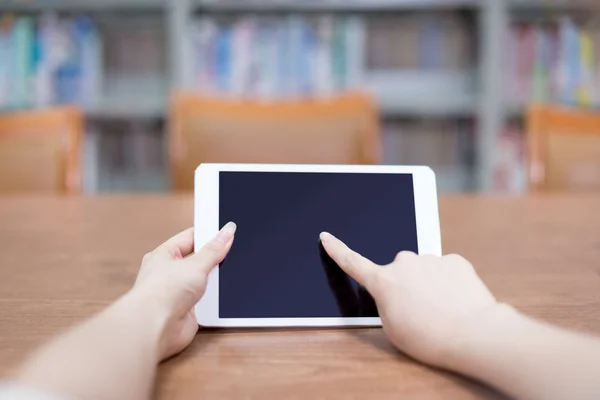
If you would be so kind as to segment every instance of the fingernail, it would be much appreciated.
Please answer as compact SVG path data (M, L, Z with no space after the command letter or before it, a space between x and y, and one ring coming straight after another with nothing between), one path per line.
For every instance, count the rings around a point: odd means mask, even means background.
M320 235L320 240L325 243L329 242L330 241L334 238L330 233L326 232L322 232Z
M215 240L224 244L225 244L229 243L232 239L236 231L237 227L237 226L234 222L230 222L225 225L217 235L215 239Z

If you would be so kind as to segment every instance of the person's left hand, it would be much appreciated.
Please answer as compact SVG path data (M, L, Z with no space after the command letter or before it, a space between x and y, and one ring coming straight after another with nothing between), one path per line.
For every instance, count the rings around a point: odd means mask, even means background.
M190 344L198 330L198 325L193 306L202 298L206 288L208 276L211 270L225 258L232 245L236 228L235 224L230 222L219 232L217 236L201 248L197 253L193 254L194 244L194 232L192 228L182 232L168 240L157 248L145 255L134 287L132 292L139 293L148 301L152 302L154 312L158 312L164 320L164 326L160 341L160 358L164 359L180 352Z

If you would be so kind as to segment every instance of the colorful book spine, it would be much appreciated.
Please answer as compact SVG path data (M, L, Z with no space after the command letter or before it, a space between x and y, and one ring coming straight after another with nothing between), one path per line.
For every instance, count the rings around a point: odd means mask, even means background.
M46 14L40 19L38 29L36 42L38 51L35 75L35 88L36 106L44 106L52 104L54 102L52 81L53 77L53 52L54 42L53 38L56 32L58 22L57 17L53 14Z
M597 56L600 51L600 29L592 24L580 28L570 17L562 17L557 23L531 24L522 23L514 25L509 36L507 66L509 73L511 99L521 104L531 101L542 102L555 102L584 107L600 106L600 64Z
M344 19L339 18L335 20L334 31L332 45L332 50L333 55L332 62L333 62L332 69L334 82L334 86L337 91L341 91L345 88L346 76L346 43L344 34L345 30L345 23Z
M534 47L534 58L532 74L533 74L532 89L531 98L537 102L544 102L548 99L547 86L547 66L546 59L547 45L545 32L541 26L535 26L532 31Z
M312 65L309 58L313 56L312 50L315 45L315 36L314 31L306 18L300 19L298 27L299 31L298 36L299 43L297 77L298 75L298 96L307 96L311 95L313 91L312 84Z
M253 44L252 81L252 88L250 94L256 96L257 98L267 100L274 97L278 78L278 74L279 68L276 62L278 58L278 54L277 39L275 35L277 27L272 19L270 18L261 21L257 26L256 43Z
M237 22L232 29L231 46L232 50L231 52L230 67L231 77L230 89L232 94L237 97L241 97L248 93L251 69L251 54L253 43L253 37L255 28L253 19L245 19Z
M209 93L214 91L215 87L214 83L216 79L215 66L212 61L216 52L216 37L218 32L218 28L212 19L204 17L199 20L197 25L193 27L192 48L191 50L194 55L194 62L192 74L195 76L196 86L198 90L205 93Z
M220 93L229 93L230 87L231 65L231 28L228 27L219 31L216 41L216 48L215 65L217 88Z
M580 34L580 51L581 79L578 92L578 102L580 106L587 107L591 107L595 99L594 76L595 63L594 44L589 32L582 30Z
M2 16L0 19L0 108L8 108L12 105L11 102L11 61L13 57L11 44L12 26L13 20L11 16Z
M279 80L279 67L278 63L279 55L279 49L277 35L278 26L273 19L269 18L259 25L257 39L253 53L255 54L253 76L254 84L256 96L260 99L267 100L271 99L275 97Z
M286 31L288 40L287 51L288 57L282 57L286 60L285 65L287 76L287 82L289 93L286 93L291 97L299 97L302 93L302 82L304 71L304 58L307 54L304 54L303 37L303 18L298 15L293 15L287 18Z
M532 85L531 78L535 60L534 51L535 43L533 33L533 31L530 26L522 26L519 30L517 39L518 43L518 55L517 78L516 76L518 93L517 94L517 102L522 103L530 99L532 91Z
M352 89L358 88L364 80L365 60L366 27L365 24L364 19L358 16L349 16L346 22L346 56L347 76L346 87Z
M493 181L494 189L499 191L513 193L523 193L526 188L526 169L524 163L524 152L523 133L517 127L509 127L501 133L496 148L496 162L494 170Z
M277 91L276 96L282 98L288 98L292 97L294 84L293 79L293 69L294 69L290 47L292 44L291 32L289 28L290 26L290 16L276 23L277 41L277 58L276 62L277 66L277 74L278 80L276 90Z
M555 23L547 28L548 50L548 61L547 59L548 67L548 74L547 76L549 80L548 86L549 94L549 100L557 99L560 86L560 73L559 75L561 59L559 30Z
M420 70L433 70L441 68L444 64L443 60L444 54L444 36L443 26L439 17L433 16L427 16L421 18L419 30L419 58L418 65Z
M562 55L562 83L559 94L560 100L564 103L573 105L577 103L577 93L579 88L580 72L581 72L579 63L580 59L580 40L578 30L576 26L571 19L564 17L560 23Z
M74 26L76 41L77 58L79 66L80 81L79 86L79 104L86 105L92 105L98 101L102 90L102 66L103 62L102 57L103 52L101 39L92 21L86 17L77 17L74 21Z
M17 17L13 25L12 36L13 61L11 82L12 84L11 96L14 102L14 106L19 108L30 106L33 100L31 96L33 79L33 67L34 59L33 55L34 43L34 23L32 18L28 17Z
M511 29L507 30L505 42L506 44L506 67L504 71L503 81L506 88L505 97L507 104L512 101L516 101L518 98L518 92L519 92L517 84L519 54L518 53L518 42L517 38L518 36L517 29L514 25Z
M323 16L318 20L317 34L318 35L315 65L315 85L317 93L326 96L334 92L333 73L333 67L332 50L331 52L333 41L333 20L331 16Z

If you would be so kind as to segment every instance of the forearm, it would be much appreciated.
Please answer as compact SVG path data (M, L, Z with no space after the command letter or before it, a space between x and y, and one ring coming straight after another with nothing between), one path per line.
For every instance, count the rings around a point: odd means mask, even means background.
M61 336L40 350L25 366L19 378L23 384L69 399L144 399L149 398L159 356L159 336L163 328L162 322L145 303L143 297L130 292L99 315Z
M482 316L471 326L464 331L460 341L461 345L456 351L448 368L483 381L520 400L600 399L600 341L591 337L562 330L526 317L508 306L500 306L497 311Z

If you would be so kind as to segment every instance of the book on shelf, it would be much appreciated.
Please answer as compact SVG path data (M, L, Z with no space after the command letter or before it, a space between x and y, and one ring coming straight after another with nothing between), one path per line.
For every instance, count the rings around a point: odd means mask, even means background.
M60 18L54 14L48 13L35 18L30 16L3 15L0 19L0 108L8 109L36 107L54 104L73 103L85 105L96 101L102 89L102 40L93 22L87 17Z
M97 122L90 125L95 129L104 132L99 142L99 157L105 161L105 166L113 171L124 170L153 171L162 170L166 164L166 144L162 133L164 128L162 122L119 119Z
M190 28L190 48L193 59L191 71L194 88L204 93L221 94L227 96L269 99L329 95L336 92L364 88L366 75L372 72L402 70L406 71L447 72L465 71L473 65L473 45L467 24L457 12L439 13L412 13L405 16L369 16L350 14L337 15L325 13L316 15L292 14L281 16L274 15L225 18L202 16L195 20Z
M512 124L508 124L506 128L500 133L494 153L493 189L497 191L511 193L524 193L527 187L527 181L524 133L518 125Z
M551 102L583 107L600 107L600 30L598 25L593 23L576 24L571 17L564 16L548 22L517 22L512 25L508 39L507 78L509 91L507 100L518 105L522 105L531 102Z
M195 88L201 92L216 93L238 97L286 98L328 93L349 88L361 79L362 69L361 41L364 36L362 20L356 17L344 17L322 16L311 18L298 15L292 15L281 18L271 16L263 17L244 17L231 22L218 21L210 17L203 17L194 22L191 28L191 47L194 60L192 70Z
M428 165L438 174L438 184L440 191L449 192L463 191L472 189L474 184L472 180L475 125L472 121L412 120L414 121L390 121L383 126L383 132L384 164L417 165Z
M31 85L34 71L33 62L34 45L33 20L28 17L21 17L14 20L12 30L11 44L15 47L11 55L12 63L11 73L12 78L9 82L11 87L9 92L12 99L17 107L27 106L29 93L31 93Z
M474 43L468 23L459 13L453 12L436 13L428 12L418 12L399 15L385 16L377 16L367 19L367 38L366 55L367 68L371 70L389 70L394 69L436 71L463 71L471 68L474 64Z

